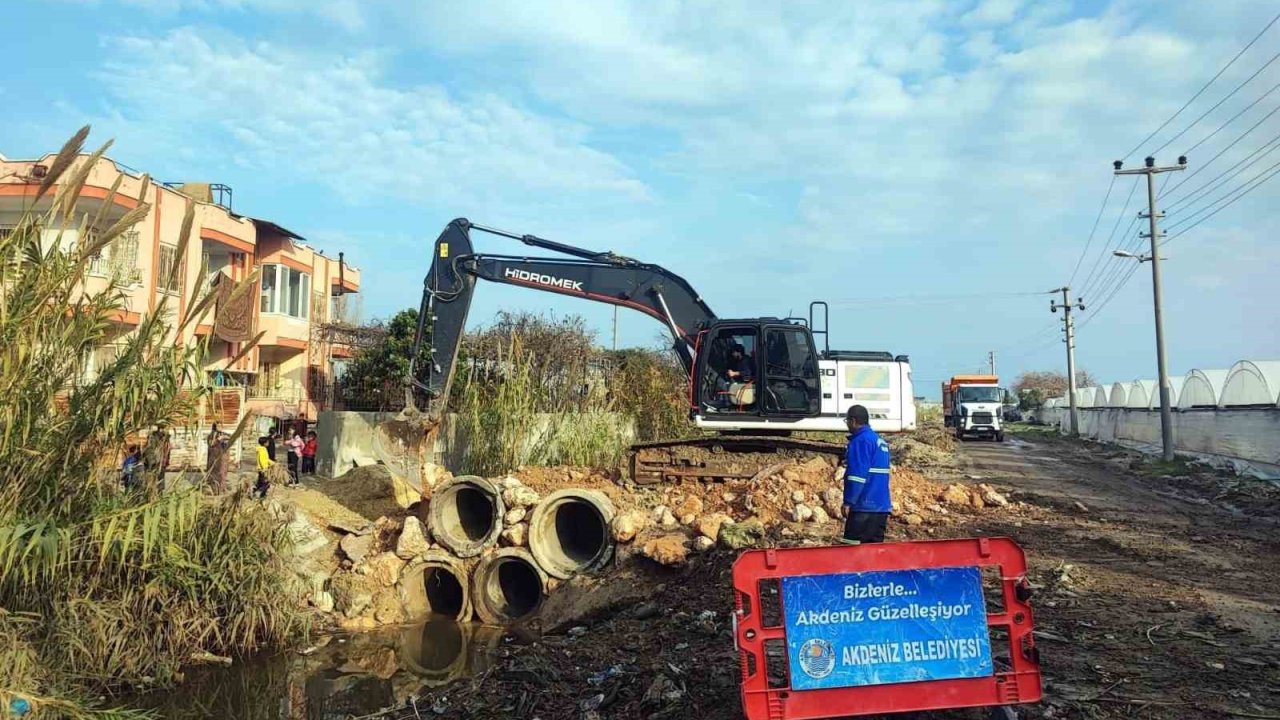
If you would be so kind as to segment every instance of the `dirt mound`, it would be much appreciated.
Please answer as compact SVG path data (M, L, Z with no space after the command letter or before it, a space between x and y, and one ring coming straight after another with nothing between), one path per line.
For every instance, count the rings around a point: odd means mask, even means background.
M407 513L397 501L397 487L391 472L383 465L370 465L357 467L339 478L308 480L305 485L324 495L335 503L371 522L381 516L401 516Z
M643 492L624 488L619 482L620 476L617 471L601 469L564 466L543 467L525 466L510 474L542 496L561 489L586 489L598 491L607 496L617 510L622 511L643 503Z
M914 432L884 436L891 450L891 457L897 466L921 469L940 467L953 467L956 463L956 442L953 434L940 423L927 422L921 424Z

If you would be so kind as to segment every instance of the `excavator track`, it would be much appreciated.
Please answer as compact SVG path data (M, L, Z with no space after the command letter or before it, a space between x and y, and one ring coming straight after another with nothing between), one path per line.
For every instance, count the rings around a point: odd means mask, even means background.
M842 444L783 436L719 435L704 437L634 444L629 451L632 482L644 485L690 479L708 482L742 479L756 480L771 475L792 462L817 455L825 455L843 459L846 447Z

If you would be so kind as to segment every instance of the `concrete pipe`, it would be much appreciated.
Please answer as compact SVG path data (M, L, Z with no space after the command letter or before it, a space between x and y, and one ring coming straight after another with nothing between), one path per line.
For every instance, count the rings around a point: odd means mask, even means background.
M464 622L471 619L472 613L468 570L462 562L447 553L439 551L430 551L423 555L425 562L412 564L403 572L399 586L402 603L412 620L439 618Z
M502 518L505 512L499 489L488 480L475 476L459 476L435 489L430 498L427 521L428 529L435 540L458 557L464 558L476 556L496 543L502 530Z
M598 570L606 565L613 556L614 545L609 528L615 511L608 498L600 493L588 490L565 489L551 493L534 508L529 520L528 544L531 552L545 572L555 578L566 579L581 572Z
M398 653L401 666L420 678L426 687L439 687L468 675L470 626L446 619L437 618L418 625L407 627L400 632Z
M505 624L528 616L540 607L546 591L546 577L528 551L523 548L502 548L482 557L472 577L472 596L475 615L483 622L493 624Z

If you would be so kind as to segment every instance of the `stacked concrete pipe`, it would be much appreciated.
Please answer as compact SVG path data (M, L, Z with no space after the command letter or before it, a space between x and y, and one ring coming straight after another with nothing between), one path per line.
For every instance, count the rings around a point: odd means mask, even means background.
M476 476L459 476L438 487L431 494L426 527L436 542L460 558L475 557L496 543L502 530L502 520L505 510L499 489L489 480Z
M431 551L422 556L422 561L410 565L403 573L399 587L402 602L410 617L439 617L464 622L470 620L473 613L468 569L463 562L448 553L437 551Z
M610 524L614 515L613 505L607 497L596 491L580 489L561 489L550 494L535 506L529 518L528 546L532 555L547 574L557 579L566 579L579 573L600 570L613 558L614 542L610 532Z
M538 610L547 591L547 577L528 551L523 548L510 547L491 552L482 557L472 576L472 599L475 615L484 623L503 624L529 616Z

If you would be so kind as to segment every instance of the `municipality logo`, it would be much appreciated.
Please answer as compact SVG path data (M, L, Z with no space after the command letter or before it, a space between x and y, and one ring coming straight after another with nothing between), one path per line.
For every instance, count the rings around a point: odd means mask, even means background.
M802 644L799 654L799 663L801 668L806 674L815 679L820 679L826 677L833 671L836 659L832 645L824 639L815 638L809 640Z

